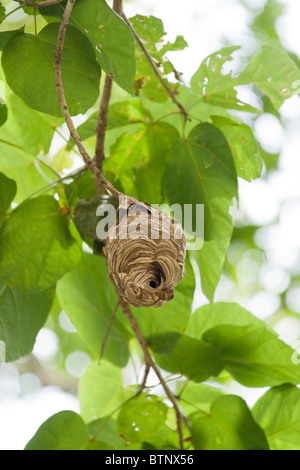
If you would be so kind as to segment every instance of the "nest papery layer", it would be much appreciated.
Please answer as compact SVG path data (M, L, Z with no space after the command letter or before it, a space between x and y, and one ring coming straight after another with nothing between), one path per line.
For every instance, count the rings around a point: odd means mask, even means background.
M125 301L136 307L145 306L158 307L173 299L175 286L182 280L185 273L184 266L186 251L186 239L180 224L175 221L163 212L133 198L125 198L120 203L117 215L117 221L109 231L106 240L106 245L104 250L107 260L109 276L117 291Z

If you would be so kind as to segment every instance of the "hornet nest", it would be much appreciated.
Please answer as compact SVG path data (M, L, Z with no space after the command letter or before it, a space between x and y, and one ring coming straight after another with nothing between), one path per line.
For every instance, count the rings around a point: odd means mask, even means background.
M158 307L173 299L175 286L182 280L185 273L184 264L186 252L186 239L180 224L163 212L158 210L146 203L141 203L137 199L129 197L121 197L116 222L107 232L106 245L103 250L107 260L109 276L119 295L127 302L136 307L145 306Z

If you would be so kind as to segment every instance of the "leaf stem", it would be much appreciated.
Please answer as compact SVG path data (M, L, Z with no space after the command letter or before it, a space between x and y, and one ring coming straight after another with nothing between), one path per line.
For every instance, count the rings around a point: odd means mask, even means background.
M36 13L36 9L34 9L34 25L35 33L35 37L37 37L37 24Z
M122 13L122 17L131 30L134 37L144 53L155 74L163 86L174 103L180 110L183 114L186 120L190 120L187 112L183 105L177 100L174 94L169 86L163 78L159 72L151 56L145 46L143 42L124 13Z

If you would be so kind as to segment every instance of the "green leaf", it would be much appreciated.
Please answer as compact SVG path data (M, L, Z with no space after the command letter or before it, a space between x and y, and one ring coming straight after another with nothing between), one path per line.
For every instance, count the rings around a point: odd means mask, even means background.
M216 388L205 384L199 383L188 382L188 385L184 384L178 392L177 395L180 401L180 407L187 416L196 410L201 410L205 412L209 413L212 402L218 397L224 394L221 389Z
M180 36L177 36L174 42L174 43L169 42L169 41L162 47L160 51L159 51L161 56L165 55L167 52L180 51L185 49L188 45L186 41L183 36L179 35Z
M62 411L52 416L41 425L31 440L26 445L25 450L81 450L85 449L89 442L90 436L87 427L81 417L76 413L72 411Z
M200 99L205 101L211 104L230 109L235 109L241 111L256 113L259 111L248 104L243 102L237 98L237 91L233 88L239 84L233 76L231 71L227 74L222 71L222 69L225 63L232 61L232 54L238 50L241 46L228 46L208 56L202 63L191 79L191 90L196 96L200 95Z
M68 217L60 208L56 200L50 196L43 196L25 201L14 210L3 226L1 234L0 255L0 280L10 287L24 292L29 291L40 291L51 287L64 274L79 262L81 254L81 248L77 241L70 232Z
M60 279L57 285L57 294L61 305L71 320L80 335L86 343L89 351L94 358L99 358L102 342L106 333L109 321L118 300L113 284L109 281L105 259L91 255L83 254L81 263L73 270ZM131 336L126 319L120 309L113 321L104 352L105 358L120 366L125 366L129 357L128 341Z
M7 107L6 105L1 103L0 106L0 127L6 122L7 118Z
M244 124L239 124L225 118L217 117L213 117L213 122L223 133L230 147L236 168L237 175L247 181L258 178L261 174L262 168L262 160L259 154L258 144L254 136L253 131L250 127Z
M183 50L188 45L182 36L177 36L174 42L164 41L164 37L166 33L164 29L163 23L160 19L150 15L146 16L139 14L129 19L138 35L141 39L152 58L157 68L157 72L160 73L162 78L172 91L176 93L179 85L165 79L167 75L173 72L176 80L180 80L180 75L175 69L169 59L165 56L167 52ZM169 100L169 96L162 84L157 78L152 68L140 47L136 45L137 71L135 87L136 95L141 89L144 96L152 101L161 102L165 102Z
M165 422L167 415L168 407L157 397L151 396L139 395L138 397L128 402L122 407L117 419L118 432L125 437L126 441L132 443L145 441L155 435L159 429Z
M198 412L194 413L191 417L192 421L192 441L196 450L268 450L268 444L264 433L258 424L254 421L249 409L243 399L237 396L231 395L218 397L214 402L211 407L210 413Z
M219 352L224 362L224 368L240 383L248 387L260 387L280 385L286 382L290 382L296 385L300 383L300 368L292 362L292 358L293 350L273 333L263 326L255 325L244 326L226 325L220 325L206 331L203 336L203 340L213 345Z
M160 73L162 78L172 91L176 93L178 85L170 82L166 79L166 75L174 71L175 77L178 80L178 74L169 60L164 56L168 51L181 50L188 45L182 36L177 36L174 43L169 42L163 43L165 34L166 35L162 21L154 16L137 15L129 19L147 49L157 67L157 72ZM136 44L136 54L137 70L135 88L135 93L139 94L141 88L143 96L152 101L161 102L167 102L169 96L161 82L157 78L149 62L140 47Z
M130 446L133 450L133 445L137 446L139 445L142 446L136 449L147 450L157 449L162 450L179 450L178 441L178 434L175 426L169 427L168 419L167 417L166 423L162 425L152 437L147 439L147 442L142 443L138 444L133 444ZM169 410L169 416L173 413Z
M148 110L143 101L137 98L132 99L124 101L116 102L110 105L108 112L108 116L107 127L108 130L123 126L134 123L146 123L153 120L151 114Z
M166 157L174 141L178 139L179 135L176 129L172 126L166 123L161 122L156 124L151 123L147 126L143 127L140 131L132 135L123 134L112 147L110 157L104 161L103 167L104 171L114 175L121 183L125 193L142 200L152 203L160 204L163 199L163 190L162 185L166 162Z
M18 191L14 202L21 202L23 199L46 185L46 180L35 167L35 157L30 153L20 147L16 146L10 141L4 141L2 138L2 129L6 128L6 123L0 130L0 154L1 152L0 168L6 175L16 181L18 189ZM45 166L38 162L37 167L42 173L45 169Z
M16 194L17 188L15 181L11 179L6 177L3 173L0 173L0 230L2 225L2 224L6 216L6 212L7 212Z
M34 156L39 155L41 156L48 153L53 137L56 128L63 123L63 119L47 115L30 108L14 93L8 93L7 104L9 116L8 120L0 131L0 135L4 140L9 141L15 146L17 145L25 151L32 154Z
M1 1L0 3L0 24L1 24L5 16L6 11L4 6L3 5Z
M142 101L137 98L130 100L122 101L114 103L109 106L108 114L106 131L130 125L130 124L145 123L152 120L151 115L148 110L144 105ZM82 124L76 129L80 136L81 140L85 140L94 135L97 124L99 112L96 111Z
M152 102L153 101L159 103L166 103L167 105L170 100L169 95L165 88L154 72L152 67L149 62L141 51L137 51L137 77L135 83L135 95L140 95L145 98ZM161 74L162 79L168 86L173 94L177 94L178 84L169 82L165 77L164 70ZM174 111L174 104L172 107ZM165 61L163 66L164 68ZM140 92L141 89L142 95Z
M212 376L217 376L221 371L223 367L222 359L217 350L210 345L201 340L186 335L182 335L174 347L170 352L163 354L156 354L155 357L158 365L164 369L174 373L178 373L184 375L195 382L200 382L206 380Z
M134 40L131 31L124 21L106 4L105 0L100 0L96 2L93 0L77 0L72 12L70 23L81 29L82 33L86 34L93 45L96 53L96 57L101 67L107 75L112 75L115 82L129 94L133 94L133 88L136 70ZM60 4L39 9L48 21L59 21L66 5L65 1Z
M40 6L39 11L46 20L48 22L60 22L62 15L67 4L67 0L61 0L63 1L56 4L50 5L49 5L45 7L41 7Z
M254 21L251 26L252 30L257 37L260 38L264 37L264 41L267 35L269 40L275 40L279 42L279 38L278 34L276 30L276 24L279 17L286 13L287 5L282 4L277 2L277 0L267 0L264 6L264 8L259 15L255 17Z
M190 318L190 320L186 330L186 333L197 338L201 339L206 331L221 325L244 326L252 325L255 326L263 326L268 329L267 324L260 320L238 304L230 302L216 302L216 303L205 305L197 309Z
M16 34L22 32L24 32L24 27L21 28L16 30L2 31L0 33L0 49L2 52L4 48L9 40L10 39Z
M88 422L96 419L108 416L133 395L133 392L124 389L121 369L102 359L100 365L97 363L93 363L89 365L81 378L79 384L79 396L81 413L84 420Z
M0 163L0 169L8 176L16 180L18 189L15 201L20 202L26 197L46 185L46 178L53 178L54 172L47 167L42 161L49 150L53 138L54 130L62 121L60 118L55 118L41 113L28 107L18 96L13 93L8 93L6 105L8 109L8 119L0 129L0 152L2 156Z
M193 94L190 88L178 83L176 87L176 98L184 107L188 112L191 120L186 122L185 127L185 131L186 135L198 122L208 122L213 124L213 119L217 116L226 118L238 124L243 123L240 119L230 114L230 112L223 107L211 104L201 99L195 94ZM174 104L170 99L164 103L163 114L164 112L164 122L167 122L173 125L182 135L182 115L174 110ZM162 117L162 104L149 99L147 102L147 107L151 113L154 120L160 120Z
M28 106L39 111L61 117L62 113L59 103L55 84L54 61L54 55L57 39L59 24L53 23L43 28L37 36L25 33L16 34L8 42L2 54L2 65L8 85L17 95L21 97ZM63 53L62 70L62 79L67 103L71 115L85 113L95 102L99 94L100 68L96 60L92 46L87 38L75 27L69 26L66 33Z
M216 215L216 219L219 223L217 239L205 241L203 247L199 250L194 252L195 259L199 267L201 278L201 287L204 294L209 301L212 302L214 297L215 290L218 284L223 269L227 251L230 245L233 228L232 227L231 216L223 216L228 207L227 203L225 203L221 199L219 204L214 204L213 209Z
M71 183L63 185L64 190L67 198L71 213L72 213L76 204L78 200L86 198L91 198L95 196L95 178L93 173L89 171L85 171L75 178Z
M13 361L28 354L32 351L37 334L44 324L50 311L54 296L54 289L50 289L42 292L30 294L24 294L11 289L0 283L0 340L5 343L6 362Z
M271 450L300 450L300 389L290 384L284 384L270 389L256 402L252 410L254 418L262 428L265 433Z
M219 280L232 234L232 219L229 211L233 197L237 197L237 176L231 152L227 142L221 131L211 124L205 123L194 127L188 137L177 141L169 152L169 162L166 169L166 191L170 204L179 203L183 208L185 204L204 204L204 244L203 248L195 252L201 275L202 290L210 301L213 297L214 291Z
M141 39L142 39L150 53L153 54L157 53L156 45L162 42L163 38L166 34L162 20L152 15L147 16L138 14L130 18L130 22Z
M104 441L114 447L118 449L122 449L124 445L124 441L118 433L116 421L110 417L105 417L91 422L88 426L91 436L95 437L95 441L103 442Z
M263 93L269 97L275 109L279 109L286 99L292 96L295 91L293 87L294 82L300 79L300 71L296 64L282 48L274 45L264 45L259 53L252 58L244 70L237 79L237 85L243 85L251 83L256 83Z
M195 204L205 204L205 240L214 239L220 229L220 220L215 220L217 215L213 203L221 199L226 201L227 209L223 216L228 218L228 210L232 203L232 198L237 196L237 180L235 168L230 148L221 131L211 124L206 123L195 126L187 138L177 140L170 151L169 160L166 171L166 188L168 197L171 203L179 202L182 206L186 203Z
M166 34L162 20L151 15L147 16L138 14L131 18L130 17L130 21L138 35L143 41L148 51L156 60L160 62L165 54L170 51L177 51L185 49L188 46L186 41L184 40L183 36L177 36L173 44L169 41L162 45L163 39Z
M136 68L135 59L134 39L129 28L123 20L108 6L104 0L100 0L96 2L93 0L78 0L74 6L71 17L75 25L88 34L88 36L95 48L97 59L105 73L113 77L115 82L122 88L130 94L133 94L133 88Z

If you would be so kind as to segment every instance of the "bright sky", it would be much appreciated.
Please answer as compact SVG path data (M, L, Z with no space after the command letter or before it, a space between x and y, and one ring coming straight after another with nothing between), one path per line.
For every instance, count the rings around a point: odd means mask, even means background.
M299 156L300 140L300 99L296 96L285 103L280 110L285 123L284 130L275 116L265 115L258 119L255 130L257 138L265 150L280 152L280 171L276 171L267 178L248 183L240 180L240 205L235 214L237 221L242 224L246 216L252 223L263 226L256 235L258 245L266 250L268 257L263 273L258 272L258 264L253 253L238 265L239 274L246 285L251 275L262 276L264 289L249 298L242 299L242 303L261 318L265 318L278 309L278 295L289 283L289 270L300 273L300 160ZM148 2L137 0L125 5L125 11L128 17L137 13L144 14L152 14L162 19L168 32L167 39L174 40L177 35L184 35L190 48L178 53L170 53L170 58L181 73L187 82L206 56L221 47L224 37L231 44L240 44L248 55L256 52L258 46L249 29L251 18L245 11L238 0L152 0ZM24 377L21 383L16 367L12 364L0 365L0 449L22 449L41 423L55 412L65 409L79 410L77 398L54 387L40 388L40 382L32 377ZM281 2L287 6L286 14L280 20L277 26L284 45L300 56L300 0L286 0ZM300 335L299 323L291 319L277 325L278 332L284 340L290 343ZM37 340L36 355L50 354L55 345L51 332L43 331ZM229 295L234 299L236 287L225 277L218 289L218 299L228 300ZM300 312L300 284L291 286L287 298L294 310ZM255 389L250 395L244 387L234 386L229 392L240 393L251 404L263 391ZM265 0L244 0L244 3L260 10L265 4ZM229 256L233 258L237 256L239 247L232 247Z

